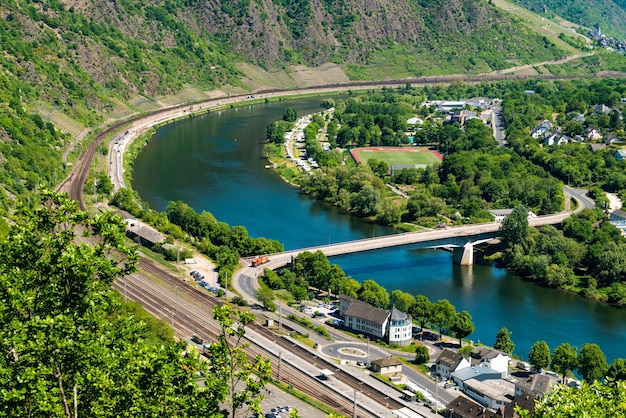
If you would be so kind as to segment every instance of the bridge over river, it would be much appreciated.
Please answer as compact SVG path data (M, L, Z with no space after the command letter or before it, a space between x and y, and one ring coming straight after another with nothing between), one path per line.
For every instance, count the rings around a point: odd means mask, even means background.
M473 244L487 241L498 236L501 224L496 222L481 224L476 224L417 232L404 233L364 239L287 251L280 253L268 255L268 262L257 267L250 267L251 258L241 259L245 267L237 271L233 277L233 285L242 293L253 299L253 293L257 286L256 277L264 268L275 269L285 266L298 254L305 251L313 252L318 250L329 256L333 256L357 252L368 251L404 245L411 245L416 248L457 247L459 252L453 256L453 260L459 264L473 264L468 258L473 252ZM536 217L529 220L529 225L534 227L560 223L572 214L587 208L594 208L595 202L586 196L587 191L564 186L564 193L568 208L571 199L575 199L578 207L573 211L569 210L556 214Z

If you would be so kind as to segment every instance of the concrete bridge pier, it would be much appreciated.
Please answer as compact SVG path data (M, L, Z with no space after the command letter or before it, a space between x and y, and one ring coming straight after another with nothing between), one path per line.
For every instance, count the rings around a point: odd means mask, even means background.
M466 242L463 247L453 247L453 263L459 265L464 266L468 266L473 265L474 257L474 251L473 253L474 245L470 242Z

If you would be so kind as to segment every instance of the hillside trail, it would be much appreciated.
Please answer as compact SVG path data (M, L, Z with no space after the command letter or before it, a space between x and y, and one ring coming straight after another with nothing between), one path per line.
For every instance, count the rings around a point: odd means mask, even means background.
M516 66L501 70L497 70L490 73L484 73L479 75L497 75L514 73L515 72L533 68L538 66L551 65L556 65L561 64L583 57L591 56L595 54L595 50L591 52L575 54L554 60L522 65Z

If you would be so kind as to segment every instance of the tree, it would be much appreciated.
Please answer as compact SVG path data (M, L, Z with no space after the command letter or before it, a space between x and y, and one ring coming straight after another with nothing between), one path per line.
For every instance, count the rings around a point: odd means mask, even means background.
M455 308L447 299L441 299L434 304L432 320L433 324L439 328L440 338L445 330L449 330L455 321L457 316Z
M275 298L272 290L266 287L262 287L254 291L254 296L259 300L266 310L273 312L276 310L276 305L274 301Z
M500 228L500 235L503 243L509 248L513 247L515 245L520 245L525 249L529 235L529 229L527 209L522 206L518 206L513 209L512 213L505 217Z
M585 417L614 417L626 415L626 407L623 400L626 396L626 382L620 382L615 385L606 385L596 381L591 384L583 383L580 388L571 388L564 385L557 385L536 404L533 414L533 418Z
M119 217L111 212L101 212L91 218L66 196L42 191L42 205L34 209L19 207L6 240L0 242L0 294L5 308L0 316L0 350L6 355L0 356L0 374L2 378L2 400L0 410L1 416L124 416L136 411L149 415L189 416L193 413L202 416L217 416L224 393L214 376L206 375L204 389L197 385L195 371L206 372L208 366L196 355L181 356L186 347L183 342L154 341L147 333L146 325L122 307L119 294L110 287L115 278L132 272L137 259L135 249L125 246L124 225Z
M212 375L217 375L229 392L226 400L230 407L229 416L234 418L238 409L244 405L248 405L249 410L260 414L261 389L270 381L272 374L271 364L269 360L258 355L249 360L245 350L249 343L244 343L245 327L254 322L255 318L252 313L245 311L234 311L230 305L221 305L213 308L214 319L220 324L221 332L218 338L218 344L211 344L209 348L210 355L209 360L209 366Z
M596 380L600 380L605 377L608 367L605 355L597 344L587 343L582 346L578 358L578 369L584 380L590 383L594 382Z
M357 292L357 296L359 300L365 302L382 309L386 309L389 305L390 296L384 287L372 280L364 280Z
M529 360L530 364L540 369L546 369L550 364L551 357L550 356L550 350L546 342L542 340L542 341L535 342L531 348L529 355Z
M419 321L421 329L421 333L423 333L423 329L432 317L434 307L432 303L426 296L422 295L417 295L415 298L415 302L412 306L410 310L411 315Z
M392 291L391 298L391 305L395 307L399 310L403 312L409 312L410 308L415 302L414 297L410 294L406 292L397 289Z
M505 327L502 327L498 332L496 336L496 341L494 345L494 348L508 354L512 354L514 350L515 345L510 338L512 332Z
M414 362L419 365L421 365L425 364L429 361L430 357L430 355L427 347L421 344L420 344L416 346L416 354Z
M462 347L462 339L468 336L474 332L475 326L472 320L472 318L468 311L464 310L458 314L454 323L451 329L454 334L459 340L459 347Z
M297 112L296 110L290 107L287 107L284 112L283 115L283 120L287 122L294 122L296 121L298 117Z
M618 381L626 381L626 360L622 358L617 358L612 362L607 371L606 376L608 382L611 382L611 384L615 384Z
M555 348L552 355L551 364L553 370L562 375L564 379L569 372L578 368L578 358L577 347L574 347L567 343L563 343Z

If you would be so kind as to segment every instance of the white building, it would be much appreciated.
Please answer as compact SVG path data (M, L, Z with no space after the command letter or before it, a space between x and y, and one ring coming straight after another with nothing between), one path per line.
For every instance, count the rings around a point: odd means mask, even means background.
M410 344L412 337L412 316L400 311L394 307L390 312L388 338L389 344L394 344L402 346Z
M387 340L390 344L394 344L402 346L410 344L412 340L412 320L411 316L394 308L389 311L378 308L356 299L344 295L340 295L339 313L344 319L344 326L356 332L370 335L374 337Z
M508 366L510 358L508 355L497 350L488 347L480 346L474 348L471 353L470 359L472 366L485 367L495 370L501 373L503 377L508 377L509 371Z

